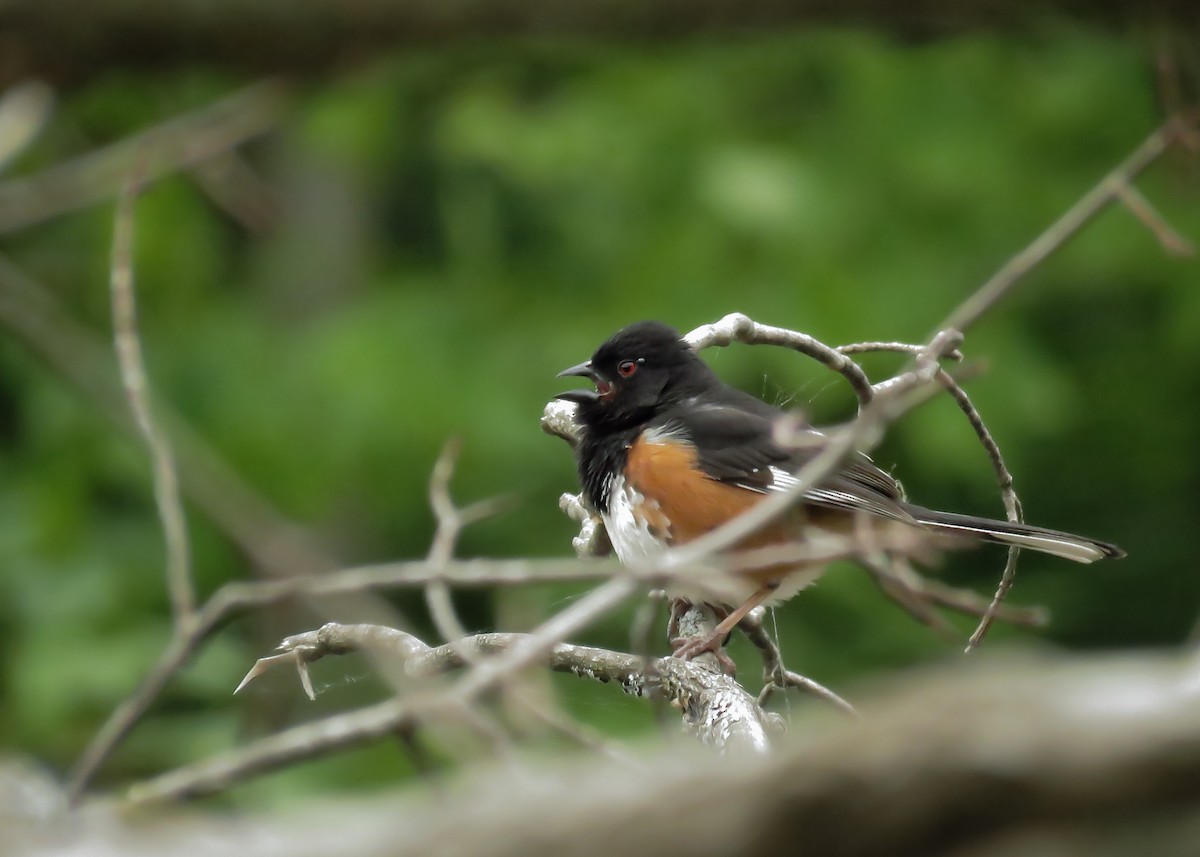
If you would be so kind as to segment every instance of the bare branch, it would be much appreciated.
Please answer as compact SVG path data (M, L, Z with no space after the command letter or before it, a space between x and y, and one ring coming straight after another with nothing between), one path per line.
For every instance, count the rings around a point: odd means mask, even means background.
M452 557L455 545L462 529L474 520L487 516L501 504L495 500L479 501L464 509L457 507L450 494L449 486L461 447L461 441L452 438L445 446L432 471L429 487L429 498L437 523L436 533L427 559L434 569L444 567ZM454 607L449 585L442 577L428 581L424 589L426 603L437 631L447 643L455 648L467 663L472 663L473 654L470 647L461 644L468 634ZM518 682L509 684L513 696L529 713L573 740L586 740L582 733L571 725L570 718L550 710L522 691ZM494 746L508 749L512 743L511 737L488 715L477 710L471 723L492 736Z
M422 561L351 568L325 575L310 575L263 582L236 582L225 585L201 607L189 629L177 629L153 667L132 694L116 708L75 763L70 780L69 794L76 798L105 759L124 738L159 695L173 675L188 661L199 646L225 618L237 612L262 607L285 599L305 596L319 599L398 586L422 586L437 577L462 586L524 585L529 583L583 581L611 578L620 568L607 563L580 564L575 561L553 560L468 560L437 570Z
M414 723L417 715L412 706L392 699L350 713L338 715L295 727L192 765L181 768L135 786L129 791L128 800L135 805L212 794L253 777L265 774L297 762L318 757L334 751L389 737Z
M429 484L429 498L437 523L436 533L427 558L430 565L436 569L443 566L451 559L457 539L465 522L449 493L449 484L457 457L461 449L461 441L451 440L445 446L434 465ZM467 636L467 632L459 620L453 606L448 585L443 579L435 577L426 583L424 590L426 603L438 632L446 642L452 643Z
M822 343L807 334L759 323L740 313L731 313L714 323L696 328L683 338L696 351L712 346L726 346L735 341L747 344L765 344L787 347L811 357L846 378L863 406L872 400L875 391L862 368L845 354Z
M985 600L972 591L950 586L923 576L919 575L921 582L920 595L932 603L968 616L983 617L990 615L993 620L1019 627L1032 628L1045 628L1049 623L1049 612L1042 606L1022 606L999 603L995 598Z
M979 413L965 391L951 376L943 371L937 377L962 410L988 455L993 467L1008 521L1019 523L1024 519L1021 501L1015 489L1013 477L1007 467L1000 449ZM996 590L987 608L969 639L965 651L969 652L978 647L999 614L1001 605L1015 581L1016 566L1020 555L1020 549L1014 545L1008 548L1005 564Z
M282 206L274 189L258 174L237 150L227 150L195 164L189 170L189 174L209 199L248 232L259 235L269 232L280 220Z
M1195 252L1194 244L1173 229L1146 198L1133 185L1123 185L1117 190L1117 195L1126 208L1150 230L1167 252L1180 256L1192 256Z
M701 740L730 753L765 752L775 724L761 712L754 699L730 678L697 663L671 658L654 659L651 666L635 655L560 642L544 649L528 635L495 633L477 635L434 648L405 632L377 626L328 624L319 629L286 638L279 646L288 657L272 656L259 660L238 689L275 664L290 662L308 664L332 654L364 651L396 658L410 676L429 676L477 663L487 664L501 656L536 644L550 669L614 685L637 696L661 694L682 710L685 720ZM135 804L172 800L212 793L295 762L383 738L435 716L454 716L469 696L436 695L405 703L393 700L284 731L240 749L161 776L132 788L128 799Z
M158 428L152 411L137 324L132 257L134 218L133 208L140 182L139 170L133 174L119 198L115 223L110 283L115 347L123 386L130 406L151 458L154 477L154 494L166 544L166 583L177 625L190 622L195 608L195 595L191 572L187 530L176 469L169 439Z
M1023 520L1021 502L1015 490L1013 478L1006 465L998 445L984 423L980 414L957 379L944 370L938 370L937 379L950 394L964 414L988 455L996 475L1008 521L1019 522ZM917 603L929 594L923 589L915 602L912 598L914 594L894 575L885 572L884 566L877 563L869 567L873 577L886 593L923 622L946 629L936 616ZM982 642L994 619L998 617L1002 602L1015 580L1016 565L1020 551L1016 546L1008 548L1006 562L996 591L989 606L981 615L980 623L969 639L966 651L970 652ZM838 347L843 353L878 351L889 351L913 354L919 354L921 346L892 342L870 342ZM955 352L960 360L962 353Z
M186 634L174 633L148 674L141 681L133 692L121 701L94 735L71 769L68 779L67 794L70 803L78 801L87 785L108 756L129 733L159 695L176 672L185 665L202 640L202 618L198 617L191 632Z
M816 681L787 669L784 665L781 651L776 641L768 634L763 626L764 608L755 608L738 626L759 649L764 663L764 686L756 701L762 707L775 691L791 687L812 695L828 703L847 716L857 718L858 714L852 705L833 691Z
M1183 114L1171 118L1142 142L1138 147L1065 213L1025 248L1006 262L998 271L949 315L938 329L950 328L964 331L977 321L1013 288L1022 277L1062 246L1113 200L1119 198L1124 188L1173 144L1185 136L1196 123L1196 116Z
M915 620L936 632L945 639L955 639L959 633L950 622L936 611L920 586L920 578L910 564L883 553L866 559L862 564L880 591L899 606Z
M177 433L169 414L159 413L159 424L181 444L180 471L185 487L196 477L215 514L266 568L285 573L304 572L302 579L224 588L198 611L190 601L176 611L195 618L177 625L174 637L146 681L113 715L82 757L72 782L75 793L212 629L233 610L316 592L362 592L381 585L427 585L431 609L455 662L446 668L467 667L447 691L419 704L388 702L361 719L329 724L311 734L317 747L332 748L386 734L409 734L430 711L458 719L469 717L470 705L529 665L554 661L564 640L647 586L699 565L701 578L721 572L710 560L783 511L834 470L855 450L871 448L888 424L941 384L951 390L990 455L1003 491L1011 493L1011 480L996 445L961 387L940 366L941 359L959 359L960 327L971 324L994 305L1026 271L1063 243L1110 200L1122 197L1137 214L1139 195L1128 193L1130 180L1186 130L1182 119L1161 129L1045 233L1012 260L951 315L949 324L924 347L872 342L834 350L803 334L758 324L737 313L688 334L694 347L738 341L778 344L806 353L846 377L860 400L860 418L830 434L828 444L799 474L791 493L771 496L745 515L697 541L668 552L661 563L621 571L527 635L510 635L491 651L455 648L469 639L453 611L448 590L456 573L464 581L535 579L535 563L453 563L453 541L464 522L491 510L488 505L456 509L437 470L430 490L440 526L427 562L410 564L411 576L401 579L401 566L349 571L318 582L311 573L336 566L322 551L309 549L308 539L264 504L248 503L258 517L230 513L229 497L258 499L251 492L213 490L208 461L194 453L185 430ZM30 180L0 184L0 231L88 202L112 183L106 172L138 149L129 141ZM200 113L146 133L172 165L197 164L266 126L238 113L259 96L259 115L277 112L283 100L277 91L249 90L235 111L229 103L212 107L212 127L189 125ZM233 756L168 782L162 793L184 794L297 758L297 736L257 746L243 759ZM873 346L904 351L916 357L914 367L874 387L850 355ZM26 339L37 340L58 310L38 296L24 304L28 290L14 303L11 295L0 294L0 315L14 315ZM126 294L132 299L127 208L130 195L119 218L113 272L114 307L122 293L118 280L128 276ZM646 687L652 678L670 695L676 669L710 671L675 659L635 660ZM919 610L934 605L979 610L976 602L905 582ZM68 330L65 342L59 332L37 347L59 366L79 359L81 339ZM114 413L121 390L75 366L66 371ZM565 505L591 531L576 547L591 551L604 548L594 514L575 498ZM573 442L570 406L559 401L547 409L544 430ZM725 681L695 693L713 696L703 707L730 711L744 690ZM1000 601L1011 582L1014 553L976 634L981 637L991 619L1001 614ZM762 735L743 739L760 750L767 745L760 709L750 700L746 715ZM306 680L309 657L299 644L286 653ZM778 683L804 687L808 681L778 665ZM14 206L13 200L32 188L41 196L36 206ZM602 565L563 574L581 579L612 571ZM1019 519L1020 509L1015 493L1004 496L1010 519ZM124 328L136 335L132 301ZM224 129L224 145L213 144L212 128ZM185 137L181 129L194 130L199 141ZM265 661L262 668L281 661L279 655ZM846 551L865 551L860 543Z
M907 354L914 357L920 354L925 347L924 345L889 341L870 341L837 346L835 350L844 354L854 354L880 352L890 352ZM961 362L965 357L959 349L955 348L946 352L945 359Z

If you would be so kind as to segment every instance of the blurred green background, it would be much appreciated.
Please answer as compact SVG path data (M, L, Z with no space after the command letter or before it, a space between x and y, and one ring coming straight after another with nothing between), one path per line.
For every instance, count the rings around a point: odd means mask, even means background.
M1163 120L1150 50L1133 38L1072 23L913 42L859 29L709 38L641 47L551 39L409 51L297 84L280 128L240 150L263 184L270 214L258 230L244 229L183 173L152 184L136 204L136 273L146 360L158 394L270 501L348 564L423 556L434 530L425 485L438 451L451 435L465 442L454 493L462 501L511 492L515 509L470 529L459 546L461 556L568 556L574 527L556 508L559 493L577 490L569 449L538 429L542 407L564 384L553 376L627 322L656 317L686 330L735 310L833 342L924 339L947 312L1062 212ZM1030 521L1119 542L1130 558L1089 568L1027 554L1012 599L1049 606L1054 621L1044 633L997 629L988 643L1087 649L1181 645L1200 615L1200 587L1190 542L1200 506L1195 440L1200 434L1200 293L1195 260L1171 257L1126 210L1109 209L968 335L965 352L989 368L968 387L1006 454ZM157 656L170 632L161 540L144 451L16 336L0 336L0 729L6 745L63 771ZM288 677L242 698L229 695L243 671L281 635L315 626L321 617L296 609L242 618L219 631L102 772L102 784L121 784L246 741L253 735L377 696L363 663L328 661L315 667L322 694L313 706ZM842 691L857 678L960 655L962 641L942 639L903 614L850 566L777 611L788 665ZM249 80L202 66L156 74L115 71L64 91L48 128L2 179L28 175L228 94ZM924 505L1003 516L988 461L952 402L938 400L902 419L875 457ZM107 277L114 208L107 202L0 236L0 249L99 336L109 336ZM792 353L738 346L705 354L726 381L829 421L853 414L853 399L843 381ZM257 797L393 780L408 770L397 750L375 748L273 777L249 789ZM563 586L461 596L458 607L474 629L528 627L583 590ZM1156 165L1137 185L1182 234L1200 239L1196 162L1176 153ZM649 709L611 689L555 679L574 713L613 735L652 729ZM194 507L189 514L197 585L205 595L256 570ZM990 594L1004 561L998 549L949 559L944 579ZM627 649L632 607L587 633L584 641ZM430 636L419 597L393 599ZM894 357L866 361L876 378L899 366ZM737 648L746 676L755 676L752 650Z

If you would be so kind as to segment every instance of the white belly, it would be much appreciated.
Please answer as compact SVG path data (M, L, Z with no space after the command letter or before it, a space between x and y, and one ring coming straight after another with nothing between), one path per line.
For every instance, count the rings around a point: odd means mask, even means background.
M647 520L635 512L645 500L642 495L626 483L624 477L613 477L610 484L608 510L602 517L609 538L618 557L623 564L638 564L650 560L664 552L668 546L665 538L660 534L655 534Z

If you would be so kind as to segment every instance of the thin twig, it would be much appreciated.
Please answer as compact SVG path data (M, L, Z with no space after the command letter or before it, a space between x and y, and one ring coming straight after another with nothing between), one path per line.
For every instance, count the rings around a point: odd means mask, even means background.
M1127 209L1149 229L1167 252L1180 256L1192 256L1195 252L1195 245L1174 229L1142 194L1133 185L1122 185L1117 192L1118 196Z
M247 231L256 235L267 233L279 222L282 212L282 206L273 188L266 183L238 151L230 149L195 164L188 171L199 187L213 202Z
M157 426L151 406L137 322L132 253L134 221L134 204L139 190L140 176L134 172L118 199L114 232L110 284L115 348L122 382L130 407L148 450L153 466L154 495L166 545L166 582L176 624L188 624L195 609L195 595L191 572L187 530L176 468L170 442Z
M446 443L433 468L429 483L429 501L437 522L436 533L426 560L433 569L444 567L452 558L455 544L465 523L449 494L449 484L461 446L460 440L452 439ZM426 603L435 626L444 640L451 644L467 636L467 632L459 620L453 606L449 588L444 579L434 576L424 587Z
M910 565L883 553L865 560L862 564L880 591L918 622L930 628L947 640L958 638L959 632L947 619L937 612L921 590L918 577Z
M119 199L114 236L111 287L115 347L123 386L136 424L143 437L152 459L156 501L167 547L166 581L175 619L172 636L158 660L136 690L117 707L91 741L72 770L68 790L70 799L74 801L108 754L132 728L173 675L187 661L209 627L197 616L185 520L173 456L166 436L160 432L152 413L137 328L132 266L133 205L139 183L133 177Z
M164 433L173 439L182 488L196 504L262 572L276 575L313 574L340 566L307 532L279 513L260 493L250 486L232 466L164 402L159 402L155 414ZM125 403L125 394L111 367L111 345L68 314L52 291L31 278L0 254L0 320L67 381L81 390L99 411L121 428L135 435L138 430Z
M465 637L439 648L431 647L413 635L397 629L373 625L348 625L328 623L319 629L286 637L278 647L281 653L258 659L235 689L235 695L264 673L278 665L291 663L295 668L306 695L313 699L308 665L326 656L362 652L389 664L400 664L408 676L424 677L474 663L478 658L511 647L521 634L493 634ZM631 662L624 658L607 660L596 653L605 651L564 644L551 659L553 669L593 678L601 682L616 681L632 685ZM516 699L529 713L574 742L628 764L635 762L631 757L616 748L600 734L564 715L537 704L523 694ZM414 735L418 724L414 721L409 728Z
M437 522L436 532L426 561L435 569L443 568L451 560L460 532L471 522L489 514L500 505L495 501L481 501L461 510L452 499L449 486L462 445L459 439L451 439L445 445L434 466L429 483L429 501ZM424 587L425 600L436 629L446 643L456 648L467 663L474 663L471 648L460 644L468 635L454 607L450 589L445 579L439 576L430 580ZM467 723L491 737L493 746L506 752L512 745L512 738L495 720L480 710ZM514 683L515 697L522 702L526 709L547 724L571 738L580 737L578 731L563 727L566 717L556 717L535 702Z
M294 727L194 764L183 767L134 786L127 798L134 805L212 794L253 777L262 775L297 762L318 757L340 749L390 737L416 721L418 713L415 705L391 699L346 714L342 714Z
M938 379L948 391L962 410L988 455L993 466L1008 522L1021 523L1024 519L1022 504L1016 491L1012 474L1008 469L999 446L966 392L951 376L942 371ZM999 613L1001 605L1014 583L1017 564L1021 552L1019 547L1013 545L1008 548L1004 567L996 590L987 608L969 639L965 651L970 652L980 645Z
M391 589L424 587L432 581L440 579L453 586L462 588L509 587L532 585L589 582L609 579L622 568L614 562L591 562L584 564L571 558L502 560L482 559L455 560L440 568L433 568L425 559L347 568L323 574L303 575L271 581L238 581L227 584L212 597L211 602L219 602L222 615L237 610L253 609L295 597L326 598L332 596Z
M759 705L763 706L775 690L791 687L810 694L828 703L844 714L857 719L858 714L854 707L842 697L820 683L787 669L784 665L781 651L777 643L766 631L761 622L766 611L752 611L738 626L760 651L764 664L764 686L757 700Z
M758 323L741 313L731 313L714 323L696 328L683 338L695 350L716 346L726 346L735 341L747 344L768 344L790 348L815 359L847 379L859 399L860 405L867 405L875 395L872 385L861 367L846 355L806 334L778 327Z
M338 565L301 529L282 516L168 408L157 407L158 426L176 442L183 487L212 520L262 569L271 573L312 575ZM99 336L66 314L52 293L0 256L0 319L63 376L83 391L113 423L136 434L139 430L125 402L125 393L111 367L110 352ZM121 702L91 740L72 769L68 782L68 798L75 801L100 765L155 700L170 678L186 661L224 613L224 602L219 598L198 612L190 630L179 625L153 666L130 697ZM268 590L251 596L275 599L281 596ZM236 588L227 592L236 597Z
M953 587L920 575L921 581L920 595L931 603L969 616L982 617L990 614L994 620L1018 627L1033 628L1044 628L1048 624L1049 614L1045 607L1035 606L1029 607L997 603L992 599L983 599L976 593L969 590Z
M1159 157L1186 132L1190 119L1176 115L1151 134L1115 168L1106 175L1073 206L1021 251L1010 259L976 291L951 312L937 329L943 330L949 328L965 331L978 320L1012 289L1021 278L1061 247L1120 194L1122 189Z
M197 612L190 631L175 634L135 691L116 708L74 765L69 782L69 793L77 798L100 765L128 733L163 690L172 676L180 669L215 628L232 615L298 597L313 598L318 603L340 595L371 592L380 589L423 586L437 577L459 587L518 586L541 583L582 582L610 578L621 569L610 563L581 564L572 560L464 560L433 570L425 560L344 569L327 575L306 575L270 581L229 583L216 592Z
M835 350L844 354L855 354L884 352L903 353L914 357L920 354L926 345L889 341L869 341L836 346ZM964 358L964 354L957 348L948 350L944 358L960 363Z
M67 800L73 804L79 800L88 784L105 760L134 727L176 672L186 664L209 629L203 623L203 609L188 634L174 633L154 664L132 693L123 699L93 736L72 767L67 780Z
M957 379L944 370L938 370L937 380L950 394L966 417L988 455L993 467L1006 511L1007 520L1018 524L1023 521L1021 502L1015 490L1013 478L1005 463L999 446L966 392ZM1020 548L1013 546L1008 549L1006 561L996 592L968 641L966 651L970 652L980 644L1000 611L1002 602L1013 585ZM928 624L940 625L940 621L927 610L914 602L902 582L898 584L895 576L882 573L880 566L877 562L874 567L869 566L872 576L885 592L913 615ZM888 351L915 354L919 353L921 346L895 342L872 342L842 346L836 349L848 354L875 351Z

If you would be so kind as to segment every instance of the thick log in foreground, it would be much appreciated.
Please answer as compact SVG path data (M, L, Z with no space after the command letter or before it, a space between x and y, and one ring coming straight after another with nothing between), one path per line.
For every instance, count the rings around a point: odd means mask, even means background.
M16 854L43 855L86 846L88 854L240 854L252 857L354 854L522 855L540 853L580 857L607 855L825 854L1044 855L1193 854L1200 837L1200 659L1149 656L1078 660L1032 658L996 660L974 654L949 668L891 679L889 687L855 695L864 718L848 722L815 703L798 709L789 739L771 756L719 756L688 743L647 751L636 769L592 757L479 771L441 788L307 807L302 813L242 815L164 809L132 814L94 803L68 823L6 824Z

